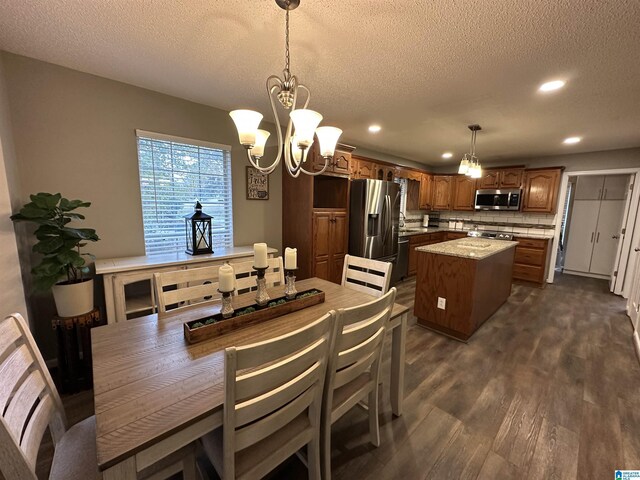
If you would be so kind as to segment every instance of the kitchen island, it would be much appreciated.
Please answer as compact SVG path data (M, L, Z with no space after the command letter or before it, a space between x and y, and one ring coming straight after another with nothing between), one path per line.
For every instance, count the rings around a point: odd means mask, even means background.
M480 238L464 238L416 248L417 253L417 267L416 290L414 312L420 325L466 342L471 336L510 296L515 249L518 242Z

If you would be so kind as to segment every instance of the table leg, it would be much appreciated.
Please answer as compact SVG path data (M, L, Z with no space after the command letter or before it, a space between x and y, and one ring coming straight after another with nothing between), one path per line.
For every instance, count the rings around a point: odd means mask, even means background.
M136 461L135 456L132 456L110 468L106 469L103 473L103 480L136 480L137 476L136 467Z
M397 416L402 416L402 408L404 393L404 379L405 357L405 350L406 336L408 317L407 312L401 316L399 325L392 330L391 389L390 387L392 412Z

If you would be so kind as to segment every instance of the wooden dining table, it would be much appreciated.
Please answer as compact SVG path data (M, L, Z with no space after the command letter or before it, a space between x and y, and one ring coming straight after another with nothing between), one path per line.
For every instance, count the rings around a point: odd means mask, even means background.
M325 292L325 302L320 304L191 345L184 338L183 323L219 313L219 303L196 305L160 317L154 314L119 323L93 328L92 339L97 459L105 480L133 480L139 472L222 425L224 390L224 351L226 347L244 345L279 336L304 326L329 311L355 306L371 301L375 297L317 278L296 282L298 291L315 288ZM395 303L388 327L392 334L390 389L392 411L397 416L401 416L404 385L405 343L409 308ZM255 292L234 297L234 307L238 308L253 303ZM271 298L283 295L284 285L268 289Z

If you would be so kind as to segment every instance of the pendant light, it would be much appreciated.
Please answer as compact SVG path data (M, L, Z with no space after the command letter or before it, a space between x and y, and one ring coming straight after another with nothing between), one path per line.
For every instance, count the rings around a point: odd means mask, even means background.
M472 178L480 178L482 171L478 157L476 155L476 139L477 131L481 130L480 125L476 124L467 126L471 131L471 144L469 153L465 153L460 163L458 173L466 175Z

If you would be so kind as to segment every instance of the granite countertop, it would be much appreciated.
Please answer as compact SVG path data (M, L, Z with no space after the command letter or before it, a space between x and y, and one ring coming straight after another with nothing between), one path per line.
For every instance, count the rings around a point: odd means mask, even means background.
M465 238L433 244L416 248L416 251L432 253L480 260L516 246L519 242L513 241L497 240L482 238L471 238Z
M440 232L467 233L473 229L454 229L446 227L431 227L427 228L423 227L401 227L399 233L399 237L407 237L416 235L437 233ZM520 233L504 232L507 233L512 233L514 237L537 239L553 239L553 236L548 236L540 234L528 233ZM411 231L401 231L405 228Z

